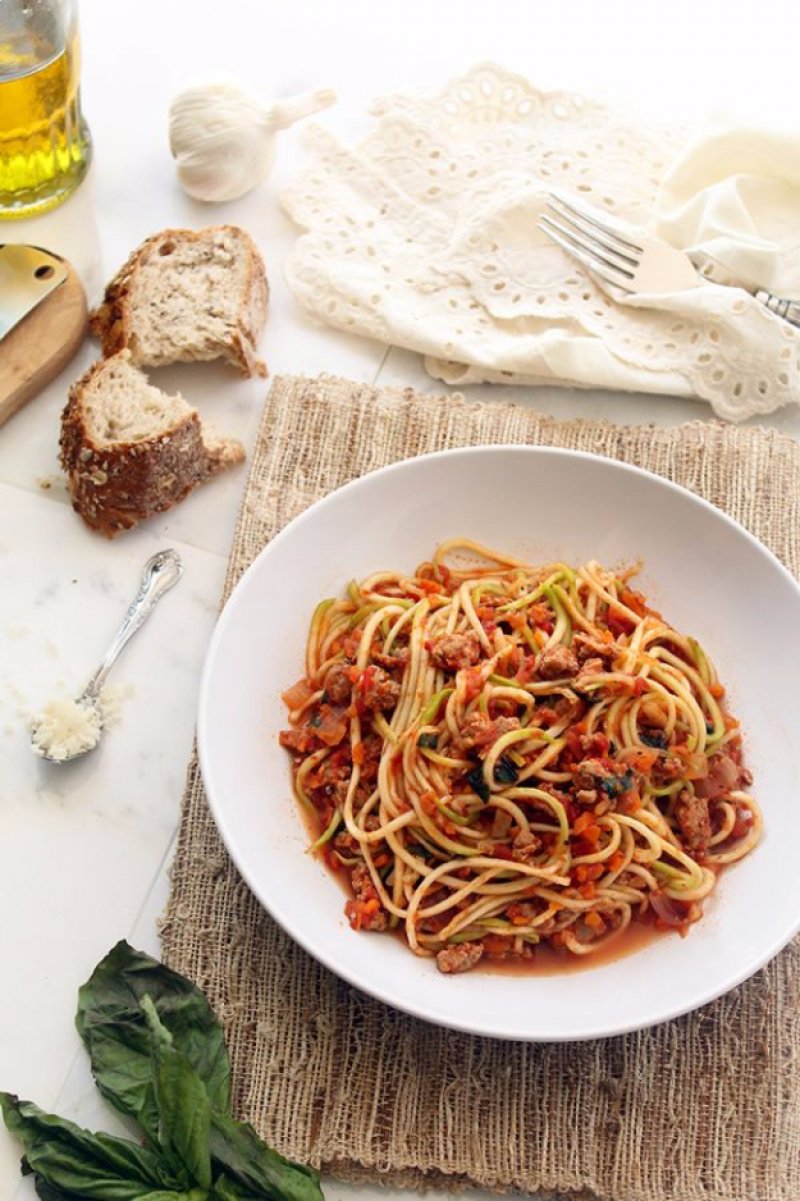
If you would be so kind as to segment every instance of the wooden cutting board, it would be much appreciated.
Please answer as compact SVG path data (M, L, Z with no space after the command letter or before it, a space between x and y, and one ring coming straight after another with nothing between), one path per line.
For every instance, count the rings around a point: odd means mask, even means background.
M0 426L4 423L61 371L74 355L84 340L88 322L86 295L82 284L72 265L59 256L37 250L40 265L36 268L41 278L46 276L48 268L41 255L53 260L53 268L61 267L66 273L65 277L0 339Z

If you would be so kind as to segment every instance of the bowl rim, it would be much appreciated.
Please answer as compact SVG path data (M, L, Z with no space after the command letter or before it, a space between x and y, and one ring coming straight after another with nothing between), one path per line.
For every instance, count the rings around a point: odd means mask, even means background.
M800 930L800 906L794 920L747 966L731 973L722 982L703 989L682 1003L669 1005L641 1022L606 1023L602 1029L591 1027L541 1035L524 1028L477 1026L450 1010L433 1017L430 1009L411 1000L398 1001L389 990L381 988L380 977L369 979L328 953L324 942L312 947L310 940L284 921L281 913L263 898L259 883L238 863L235 838L222 807L217 804L209 746L208 708L219 649L250 580L275 545L287 540L298 527L312 521L319 510L339 497L369 487L378 477L387 477L426 460L432 462L458 457L469 458L510 454L520 457L582 460L643 479L700 506L740 536L781 575L794 593L800 611L800 583L766 545L726 512L686 487L647 469L600 454L562 447L507 443L492 443L444 449L404 458L365 473L324 494L286 523L263 547L241 575L218 616L204 659L200 684L197 715L197 754L203 783L213 821L231 859L258 903L305 952L336 976L381 1003L426 1022L463 1033L508 1041L539 1043L579 1042L622 1035L651 1028L696 1010L728 993L769 963Z

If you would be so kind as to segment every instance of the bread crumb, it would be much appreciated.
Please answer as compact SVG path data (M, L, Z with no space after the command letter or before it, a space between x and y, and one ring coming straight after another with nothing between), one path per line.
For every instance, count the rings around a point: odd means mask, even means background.
M66 481L62 475L54 474L46 476L37 477L35 482L40 489L46 491L54 487L65 487Z

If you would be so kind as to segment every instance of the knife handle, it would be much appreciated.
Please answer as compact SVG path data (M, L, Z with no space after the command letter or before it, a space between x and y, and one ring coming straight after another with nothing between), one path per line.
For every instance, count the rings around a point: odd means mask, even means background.
M800 327L800 301L780 298L765 290L761 289L755 293L755 299L766 306L769 310L796 327Z

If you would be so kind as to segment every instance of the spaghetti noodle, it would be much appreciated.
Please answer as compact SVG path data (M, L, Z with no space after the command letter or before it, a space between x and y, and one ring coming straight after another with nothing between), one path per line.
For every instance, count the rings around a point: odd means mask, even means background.
M294 755L294 788L317 833L314 849L347 877L352 894L345 911L355 930L401 929L415 954L435 957L442 972L464 971L485 957L530 959L541 942L575 955L590 955L636 919L685 932L698 917L722 867L744 857L759 840L762 821L742 759L740 728L724 707L724 689L700 644L670 627L629 584L636 568L616 573L597 564L532 566L465 539L444 542L412 577L384 570L350 585L345 599L322 601L312 617L304 678L284 694L291 724L280 740Z

